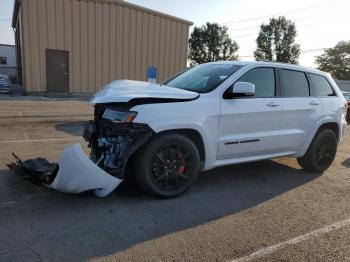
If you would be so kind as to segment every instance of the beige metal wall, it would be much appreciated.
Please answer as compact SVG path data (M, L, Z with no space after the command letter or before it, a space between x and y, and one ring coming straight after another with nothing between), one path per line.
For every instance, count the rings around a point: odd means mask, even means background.
M26 92L46 92L46 65L45 48L69 51L70 93L93 93L101 87L114 79L124 79L147 80L147 66L156 66L158 82L186 68L188 38L190 22L183 20L130 4L114 0L22 0L20 11L23 46L22 62L24 66L23 75Z

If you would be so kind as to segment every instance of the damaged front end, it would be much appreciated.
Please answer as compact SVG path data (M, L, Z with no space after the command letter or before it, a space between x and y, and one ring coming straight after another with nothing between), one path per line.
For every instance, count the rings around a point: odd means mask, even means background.
M23 161L13 153L15 159L14 163L8 165L13 171L37 184L58 190L65 193L71 193L75 194L87 191L91 191L96 195L100 197L104 197L111 193L121 182L124 178L125 168L128 160L132 154L149 140L153 132L147 124L131 123L137 113L131 112L117 104L96 104L95 110L94 120L88 122L85 127L83 136L91 149L90 158L86 156L79 144L75 144L64 149L59 158L58 163L52 163L43 158L30 159Z
M123 179L126 166L128 160L133 153L148 141L153 134L152 130L147 124L133 123L132 121L136 116L136 112L129 111L128 108L117 103L97 104L95 106L94 120L88 122L84 129L84 138L89 144L88 146L91 148L90 159L100 168L111 175L119 179Z

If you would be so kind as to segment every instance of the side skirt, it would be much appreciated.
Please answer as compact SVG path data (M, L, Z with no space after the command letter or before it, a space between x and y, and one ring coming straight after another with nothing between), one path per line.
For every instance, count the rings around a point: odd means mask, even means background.
M238 158L230 159L217 160L215 161L213 166L211 167L206 168L205 170L207 170L218 167L228 165L244 163L257 161L270 159L288 156L292 156L296 155L297 152L293 151L287 151L285 152L275 153L271 154L259 155L246 157L242 157Z

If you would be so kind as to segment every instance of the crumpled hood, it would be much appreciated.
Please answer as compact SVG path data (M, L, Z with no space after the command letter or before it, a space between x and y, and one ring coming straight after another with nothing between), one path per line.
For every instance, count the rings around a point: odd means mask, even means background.
M199 96L199 94L195 92L180 89L166 86L158 84L154 84L146 82L127 80L115 80L100 90L95 95L90 101L91 104L107 103L122 102L128 102L133 99L142 98L154 98L177 99L193 99Z

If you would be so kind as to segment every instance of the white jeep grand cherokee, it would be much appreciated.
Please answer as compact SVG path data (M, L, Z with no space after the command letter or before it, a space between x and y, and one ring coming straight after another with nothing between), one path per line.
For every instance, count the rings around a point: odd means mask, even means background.
M121 179L133 175L143 189L160 197L174 197L184 192L194 183L200 171L207 170L220 166L287 156L296 157L301 166L309 171L321 172L329 168L335 158L337 147L345 131L347 104L337 85L327 73L294 65L259 62L216 62L200 65L185 71L160 84L124 80L114 81L97 93L91 101L95 108L95 118L85 127L84 136L91 148L91 160L106 172Z

